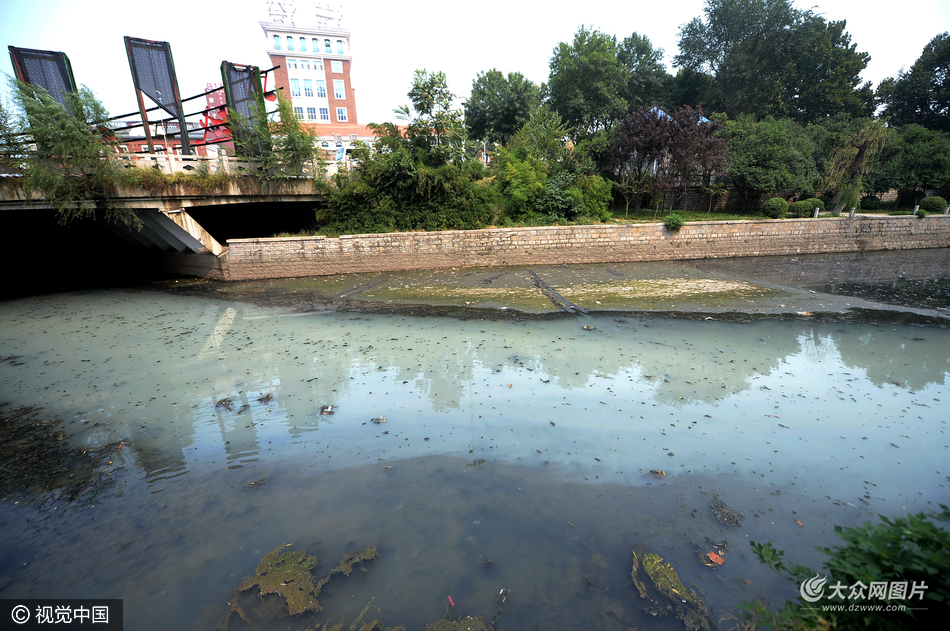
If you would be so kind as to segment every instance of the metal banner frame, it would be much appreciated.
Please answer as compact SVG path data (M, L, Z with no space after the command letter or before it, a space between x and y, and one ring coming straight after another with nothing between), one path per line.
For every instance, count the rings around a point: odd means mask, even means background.
M145 133L150 152L154 154L154 147L144 102L142 96L146 95L160 107L178 121L182 153L189 156L191 150L187 126L169 42L154 41L124 36L125 44Z

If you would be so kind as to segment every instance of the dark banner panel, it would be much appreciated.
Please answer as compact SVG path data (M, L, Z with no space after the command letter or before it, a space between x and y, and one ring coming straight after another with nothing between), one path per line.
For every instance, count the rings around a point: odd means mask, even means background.
M263 94L261 86L260 71L257 66L239 66L224 60L221 65L221 71L228 108L241 116L253 127L260 123L260 117L265 115ZM242 138L243 130L232 128L232 135L235 141L243 146L245 151L257 155L261 154L259 150L255 152L254 147L250 146L246 138Z
M44 88L57 102L65 106L64 93L76 91L76 86L69 61L65 53L50 51L21 48L8 46L16 77L20 82Z
M162 109L178 120L180 130L187 130L170 46L168 42L153 41L125 36L125 42L134 84L137 93L145 94ZM190 154L188 133L180 133L181 146L183 154ZM144 103L138 98L147 136L150 136Z

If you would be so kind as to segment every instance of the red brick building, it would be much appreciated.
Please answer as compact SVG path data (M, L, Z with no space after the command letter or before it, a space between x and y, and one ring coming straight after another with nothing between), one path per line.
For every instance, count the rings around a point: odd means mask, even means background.
M267 0L268 20L260 23L267 41L267 51L273 67L280 66L274 73L276 86L284 97L290 98L296 115L300 120L318 131L320 144L330 153L341 147L348 147L353 140L370 142L375 138L372 132L358 122L356 93L351 80L352 54L350 33L343 25L341 5L290 0Z

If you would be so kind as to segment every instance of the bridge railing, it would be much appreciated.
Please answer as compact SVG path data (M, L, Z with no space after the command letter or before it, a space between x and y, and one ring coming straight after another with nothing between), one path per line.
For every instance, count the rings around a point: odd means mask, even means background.
M162 152L153 154L143 153L117 153L116 158L121 166L125 168L138 168L142 169L155 168L168 175L179 173L195 173L203 168L207 168L208 172L215 173L221 172L231 175L256 175L261 168L255 162L232 156L205 156L183 155ZM338 171L338 164L331 162L326 165L325 177L330 177ZM304 176L317 177L317 169L304 167Z

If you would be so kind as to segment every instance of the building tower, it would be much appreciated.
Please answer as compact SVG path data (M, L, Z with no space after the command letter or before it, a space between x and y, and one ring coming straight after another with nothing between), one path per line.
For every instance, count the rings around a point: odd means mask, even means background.
M356 98L350 77L352 59L350 43L350 32L343 27L342 5L304 0L267 0L268 20L260 23L267 40L267 50L272 66L280 66L275 72L275 81L283 96L291 99L295 113L301 122L315 127L320 138L335 141L337 147L344 146L340 142L373 137L366 128L358 124ZM329 142L323 142L324 147L330 147Z

